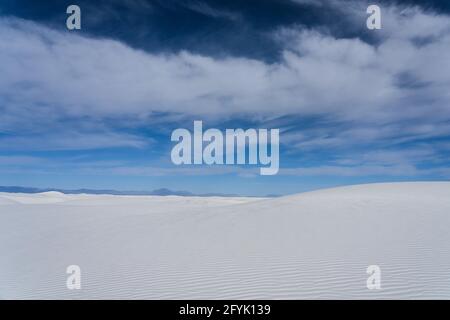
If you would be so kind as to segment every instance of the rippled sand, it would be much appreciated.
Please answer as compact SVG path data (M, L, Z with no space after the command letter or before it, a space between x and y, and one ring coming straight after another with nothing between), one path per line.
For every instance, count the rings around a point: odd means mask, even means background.
M113 299L117 298L170 299L266 298L285 299L311 298L404 299L429 298L450 299L450 183L403 183L363 185L330 189L273 199L90 195L65 195L54 192L33 195L0 193L0 298L56 298ZM66 266L74 264L81 266L82 290L66 289ZM377 264L381 269L381 290L368 290L366 267Z

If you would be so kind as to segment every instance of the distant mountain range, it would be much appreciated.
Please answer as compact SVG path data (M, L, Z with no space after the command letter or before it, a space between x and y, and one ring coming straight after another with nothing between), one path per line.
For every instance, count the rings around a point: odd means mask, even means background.
M158 189L151 191L122 191L107 189L102 190L90 189L76 189L72 190L51 188L35 188L31 187L9 186L0 186L0 192L17 193L40 193L44 192L55 191L60 192L66 194L97 194L120 195L145 195L168 196L174 195L177 196L190 196L211 197L215 196L226 197L238 197L241 195L233 194L211 193L197 194L186 191L176 191L165 188ZM266 197L275 197L275 195L269 195Z

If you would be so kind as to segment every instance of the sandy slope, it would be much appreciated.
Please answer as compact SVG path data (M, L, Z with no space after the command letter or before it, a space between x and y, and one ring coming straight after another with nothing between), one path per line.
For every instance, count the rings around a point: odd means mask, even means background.
M117 196L64 195L54 192L34 195L0 193L0 297L7 298L378 298L450 298L450 183L407 183L364 185L331 189L274 199ZM65 287L65 267L73 263L82 268L82 290L72 292ZM382 290L376 291L366 289L366 267L373 263L382 268Z

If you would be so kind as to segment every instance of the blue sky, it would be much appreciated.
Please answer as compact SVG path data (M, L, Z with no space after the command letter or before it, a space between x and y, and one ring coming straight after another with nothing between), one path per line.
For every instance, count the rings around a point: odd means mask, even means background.
M5 0L0 3L0 184L36 187L148 190L166 188L202 193L211 192L250 195L286 194L339 185L388 181L448 180L450 176L449 158L450 150L450 6L447 1L379 1L382 12L382 30L366 29L366 9L369 3L362 1L313 0L259 1L95 1L43 1ZM274 176L260 176L256 166L174 166L170 159L170 133L177 128L192 128L194 120L202 120L205 128L280 128L280 172ZM70 4L80 5L82 12L82 30L70 31L65 28L66 8Z

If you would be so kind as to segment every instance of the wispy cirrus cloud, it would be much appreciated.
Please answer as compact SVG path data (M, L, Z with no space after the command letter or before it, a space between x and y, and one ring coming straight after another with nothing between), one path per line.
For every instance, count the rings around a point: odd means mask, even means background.
M228 10L215 8L209 5L203 1L189 1L181 5L183 5L189 9L193 11L213 18L226 19L236 21L243 19L242 15L237 12L235 12Z
M123 147L134 148L143 148L150 145L154 140L150 138L145 138L133 135L123 133L107 132L61 132L57 133L53 132L49 133L36 135L17 135L0 138L1 149L7 151L21 151L25 150L30 151L61 150L85 150Z

